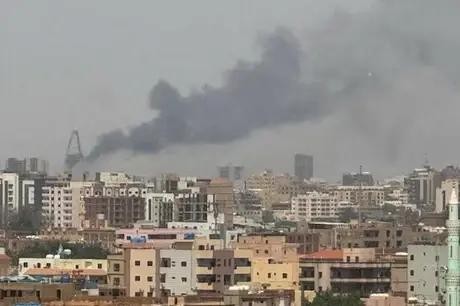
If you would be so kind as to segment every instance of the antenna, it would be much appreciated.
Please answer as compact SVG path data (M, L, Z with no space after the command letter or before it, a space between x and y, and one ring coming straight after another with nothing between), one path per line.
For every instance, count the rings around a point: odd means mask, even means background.
M65 165L66 171L71 172L72 168L81 161L84 157L82 153L80 139L78 130L73 130L70 136L69 141L67 147L65 158Z

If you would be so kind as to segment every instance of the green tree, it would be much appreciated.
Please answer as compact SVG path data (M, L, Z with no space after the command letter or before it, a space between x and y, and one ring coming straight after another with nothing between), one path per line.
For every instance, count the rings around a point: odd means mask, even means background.
M361 300L358 295L354 295L352 294L348 295L340 294L334 294L330 292L323 292L325 293L320 293L316 295L316 296L312 302L307 302L305 306L364 306L364 304Z

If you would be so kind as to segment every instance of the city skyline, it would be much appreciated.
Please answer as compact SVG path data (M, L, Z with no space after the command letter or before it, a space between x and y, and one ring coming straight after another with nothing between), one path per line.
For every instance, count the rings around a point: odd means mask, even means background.
M1 55L1 100L6 101L4 111L9 114L1 122L0 136L4 140L0 160L26 152L49 160L55 171L61 170L63 154L70 132L75 128L80 131L85 155L91 151L98 135L120 128L125 130L151 120L146 103L149 93L158 80L164 79L179 90L183 98L207 84L215 88L222 86L224 75L240 59L257 64L263 52L257 42L264 36L273 34L277 27L284 27L299 40L305 53L316 60L312 68L321 72L321 78L329 79L328 71L333 68L338 78L328 82L336 91L358 76L364 83L377 81L377 88L366 86L351 94L355 103L350 103L347 97L340 98L339 104L330 105L316 118L254 129L247 136L225 143L173 144L157 154L143 154L129 150L108 155L86 168L93 171L110 168L135 172L144 171L151 173L163 172L171 165L188 173L203 172L204 176L214 172L215 165L229 163L244 164L249 171L264 169L268 164L283 172L291 170L291 152L306 152L314 156L318 176L330 179L343 172L353 170L361 164L383 176L396 175L399 169L410 169L421 165L426 154L432 165L457 164L457 143L448 143L458 125L455 119L458 93L454 86L458 80L455 58L451 56L458 43L452 25L456 23L455 2L447 1L440 5L425 1L395 6L369 1L355 1L340 5L335 1L324 1L321 5L307 1L291 1L289 6L273 2L277 13L261 10L261 2L228 4L221 10L208 1L189 6L190 11L199 12L207 9L219 13L215 28L211 30L205 20L193 22L196 27L188 27L194 17L178 15L172 22L146 13L156 6L147 2L127 7L121 2L113 3L109 14L103 14L102 4L97 4L90 14L85 9L85 4L23 4L5 1L1 21L6 25L0 33L0 38L7 43ZM14 133L6 133L18 117L23 118L21 126L16 126ZM326 65L317 50L335 59ZM404 23L408 10L413 14L410 26ZM212 45L214 52L208 56L209 42L217 40L221 43ZM339 33L343 40L334 36L340 23L346 24ZM388 53L381 48L378 41L385 41L389 47ZM325 33L331 34L332 41L318 40ZM83 16L86 21L85 27L75 27ZM174 4L159 7L173 13ZM348 51L342 55L336 54L333 50L342 48ZM373 55L361 54L359 50L374 50ZM113 56L103 56L109 46ZM425 35L424 27L429 27L432 35ZM391 25L385 20L387 15L392 15ZM362 56L357 63L351 54ZM155 41L167 36L161 45ZM438 150L449 144L450 150ZM50 120L42 120L51 113ZM52 130L55 135L46 137ZM148 39L152 34L157 40ZM270 143L270 151L264 150Z

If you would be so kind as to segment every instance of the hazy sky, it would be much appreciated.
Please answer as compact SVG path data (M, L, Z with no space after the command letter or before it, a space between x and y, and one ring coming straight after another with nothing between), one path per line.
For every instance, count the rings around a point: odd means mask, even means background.
M316 50L311 56L320 56L319 62L325 62L322 52L331 47L336 53L327 51L331 65L340 63L335 60L343 47L345 52L356 53L360 44L355 27L368 26L369 20L354 23L332 41L327 41L329 26L338 20L337 11L360 15L375 10L370 0L340 1L295 0L163 1L36 1L0 0L0 140L0 161L12 156L38 156L48 159L55 170L61 170L67 141L72 128L80 131L84 153L88 153L96 143L97 136L117 128L127 129L153 117L148 107L148 94L159 79L166 79L184 95L207 84L218 86L222 83L222 73L234 66L238 60L258 60L261 50L256 43L261 35L273 32L280 25L292 31L305 46L312 48L310 42L322 44L325 50ZM416 61L409 69L395 72L398 86L384 95L362 93L366 98L349 105L352 110L312 121L291 123L252 132L249 137L226 144L207 144L170 146L156 155L121 152L101 158L97 163L87 166L92 170L106 167L149 175L168 170L189 174L208 175L215 173L215 165L227 163L242 164L252 171L270 167L280 171L292 171L292 156L296 151L315 155L315 175L337 179L342 171L357 169L359 164L381 176L405 172L422 163L425 155L436 164L457 163L459 144L450 151L448 138L456 137L458 129L457 106L446 113L430 114L438 99L445 98L452 102L444 107L460 104L457 93L446 80L456 79L443 70L420 67ZM460 21L432 31L434 35L450 28L457 37ZM390 47L384 57L391 65L406 57L396 55L393 62ZM317 29L325 35L325 39L303 39ZM351 120L363 125L365 131L358 134L347 122ZM416 120L407 117L412 108L422 108ZM398 32L404 18L396 16L393 31ZM436 89L420 93L420 89L432 86L435 81ZM439 16L427 12L433 25ZM372 99L377 107L367 107L367 99ZM446 54L433 52L435 60ZM404 25L405 35L412 35L409 29ZM342 72L352 63L341 62L344 67ZM325 73L323 65L316 70ZM366 120L355 120L357 114ZM449 92L441 98L439 92ZM448 53L447 58L457 58ZM409 126L412 132L405 134ZM352 59L360 60L359 54ZM429 26L424 32L430 34Z

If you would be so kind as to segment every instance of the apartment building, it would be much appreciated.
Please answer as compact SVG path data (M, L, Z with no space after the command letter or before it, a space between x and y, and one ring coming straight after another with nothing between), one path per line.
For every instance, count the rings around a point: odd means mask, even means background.
M348 201L338 201L337 197L328 193L317 192L315 191L304 194L300 194L291 198L291 211L296 220L303 220L308 221L316 219L334 219L338 218L341 212L347 208L356 208L358 204Z
M111 227L127 227L137 222L145 219L145 199L139 196L119 196L115 197L109 196L96 196L94 197L85 197L85 219L86 227L99 227L101 223Z
M99 270L101 273L106 274L108 264L106 259L81 259L61 258L57 255L49 255L44 258L19 258L18 271L18 275L30 274L30 270L38 270L34 272L40 272L39 269L45 269L68 270L89 270L86 272L91 272L91 270Z
M156 227L160 227L164 228L167 227L167 223L174 220L174 207L175 197L173 193L156 193L148 192L142 195L145 200L145 221L149 222Z
M424 244L412 244L408 246L408 285L407 296L408 300L413 299L423 300L429 305L440 304L444 300L446 289L446 280L445 280L448 262L448 249L447 245L438 245L428 242Z
M431 206L435 204L436 196L436 190L441 184L441 177L440 173L431 167L427 165L425 167L414 170L405 181L405 186L407 187L409 196L409 204L414 204L418 207L425 206Z
M83 211L81 195L81 190L84 184L83 182L74 182L64 178L56 178L47 180L42 188L42 209L43 223L49 228L82 228L82 223Z
M160 295L159 280L159 264L160 254L159 249L154 248L150 245L141 243L134 243L124 247L123 251L125 263L125 282L127 295L131 297L136 296L157 297Z
M143 225L137 225L133 228L121 228L116 230L116 240L115 242L117 246L121 246L123 244L128 244L132 242L132 239L136 237L141 239L147 243L153 243L159 241L166 243L167 242L171 243L177 240L187 240L194 239L195 235L198 231L191 229L185 229L181 228L173 229L168 229L147 227Z
M331 191L334 197L340 202L350 202L356 205L367 206L383 206L385 198L384 195L384 186L336 186Z
M374 248L347 248L345 249L335 249L323 250L311 254L305 255L300 258L300 285L303 290L312 290L319 292L330 290L337 293L348 293L353 292L358 293L361 297L366 298L375 293L386 293L391 292L392 284L392 271L393 267L400 265L403 269L406 264L397 261L392 258L388 258L377 256Z
M161 289L164 294L178 296L182 295L195 294L197 286L197 279L195 271L196 266L194 258L193 241L175 241L170 249L160 249L160 266L159 270L160 276L160 283Z
M459 194L460 197L460 179L456 178L454 179L448 179L441 182L440 187L436 187L435 209L436 214L437 213L441 213L447 211L448 203L451 194L455 189Z

